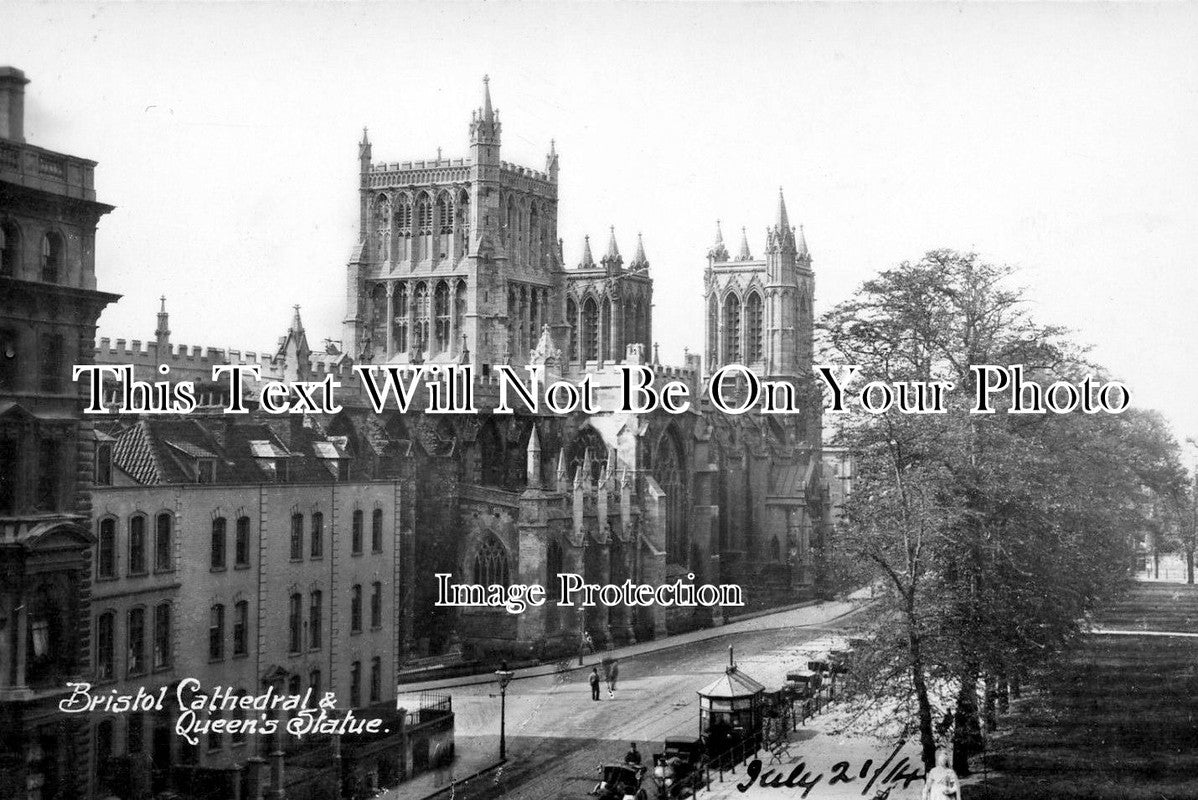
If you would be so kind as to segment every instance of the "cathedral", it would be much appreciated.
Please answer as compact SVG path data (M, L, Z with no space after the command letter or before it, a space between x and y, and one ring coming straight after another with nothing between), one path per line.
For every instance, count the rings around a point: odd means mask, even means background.
M632 259L625 264L613 230L598 262L587 239L579 264L566 265L557 232L559 157L551 143L542 172L501 159L501 123L484 78L483 102L470 119L468 157L375 163L366 133L359 146L360 232L347 267L347 307L341 352L309 355L298 374L345 368L344 363L472 365L479 416L383 413L353 407L325 423L330 436L343 436L350 451L383 473L401 469L413 485L403 638L410 660L460 647L468 653L537 656L573 650L585 633L599 644L629 642L722 622L728 615L805 600L822 591L821 548L830 528L829 487L821 466L821 398L811 381L813 271L803 231L791 226L782 193L761 259L754 259L744 233L738 256L731 258L718 228L705 268L705 359L689 353L680 367L658 364L652 344L653 278L640 236ZM727 415L697 401L688 414L625 414L614 408L565 416L494 415L493 364L542 365L548 377L614 386L619 364L650 364L658 376L684 381L698 399L715 368L734 363L793 389L803 411L789 415ZM747 608L593 608L568 613L553 603L557 572L578 572L590 583L731 582L745 587ZM451 573L457 583L544 584L551 602L515 616L496 609L446 608L435 605L435 573Z

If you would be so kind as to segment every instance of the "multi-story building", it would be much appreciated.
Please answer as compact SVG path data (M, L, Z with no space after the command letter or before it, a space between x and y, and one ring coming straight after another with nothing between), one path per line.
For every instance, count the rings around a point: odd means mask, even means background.
M98 315L118 296L96 290L94 251L97 222L113 208L95 200L94 162L28 144L24 136L24 88L28 81L20 70L0 66L0 796L33 800L78 796L86 789L89 741L83 720L58 712L57 704L67 691L66 682L86 672L90 661L90 557L94 540L90 521L92 480L106 481L104 468L96 469L92 426L82 418L80 396L72 380L71 365L91 362Z

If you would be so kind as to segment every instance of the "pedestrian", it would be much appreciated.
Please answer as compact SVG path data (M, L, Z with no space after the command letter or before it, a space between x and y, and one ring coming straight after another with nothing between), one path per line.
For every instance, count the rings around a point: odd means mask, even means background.
M641 766L642 762L642 758L641 755L637 749L635 742L631 742L630 745L630 749L625 755L624 760L626 764Z
M960 800L961 796L957 774L949 765L949 758L946 750L941 749L936 752L936 766L929 770L925 778L925 784L921 800Z
M608 680L609 698L614 698L614 693L616 689L618 674L618 661L612 659L608 674Z
M600 677L597 670L597 667L593 667L589 679L593 701L598 701L600 698Z

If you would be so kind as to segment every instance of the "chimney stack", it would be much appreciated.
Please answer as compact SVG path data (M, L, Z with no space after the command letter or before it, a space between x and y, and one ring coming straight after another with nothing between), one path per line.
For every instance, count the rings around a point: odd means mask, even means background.
M0 138L24 143L24 87L29 81L21 70L10 66L0 66Z

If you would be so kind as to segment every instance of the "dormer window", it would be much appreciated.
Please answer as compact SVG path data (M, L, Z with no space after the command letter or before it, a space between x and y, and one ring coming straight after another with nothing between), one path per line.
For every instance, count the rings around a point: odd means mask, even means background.
M288 481L288 461L291 454L269 440L252 440L249 444L255 461L268 479L282 483Z

